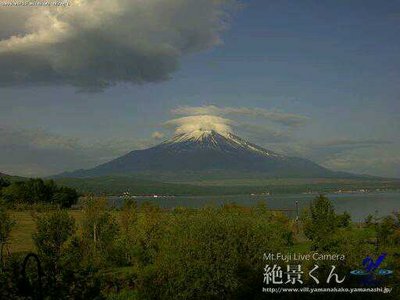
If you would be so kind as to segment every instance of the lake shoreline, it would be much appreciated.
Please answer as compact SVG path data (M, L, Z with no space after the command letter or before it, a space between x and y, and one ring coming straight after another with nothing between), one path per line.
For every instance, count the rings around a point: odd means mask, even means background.
M131 199L139 204L146 202L152 203L163 208L172 209L178 207L201 208L207 206L219 206L227 204L234 204L246 206L253 206L260 202L265 203L268 208L272 210L290 210L294 212L297 210L296 201L298 204L298 208L300 212L305 208L309 206L310 202L319 194L291 194L251 195L201 196L152 197L139 196ZM324 193L330 199L331 199L336 211L340 213L346 211L352 215L352 220L356 222L361 222L369 213L378 217L389 215L394 211L400 211L400 191L375 191L373 192L349 193ZM118 197L107 197L111 206L120 207L125 199ZM291 213L290 217L295 217L295 213Z

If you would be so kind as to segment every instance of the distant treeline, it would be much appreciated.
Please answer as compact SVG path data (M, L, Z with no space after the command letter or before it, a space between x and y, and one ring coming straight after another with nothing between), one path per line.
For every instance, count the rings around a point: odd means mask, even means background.
M384 190L388 189L393 190L400 189L400 180L348 180L344 179L330 182L319 182L318 179L311 179L305 180L299 183L295 182L291 179L281 179L279 183L269 180L257 180L253 181L244 179L233 182L228 180L225 182L222 180L217 183L204 181L200 184L179 182L180 183L173 183L144 179L139 177L119 176L104 176L106 177L83 178L60 178L56 179L56 183L76 189L79 193L99 196L108 195L120 195L127 192L133 195L151 195L155 194L162 195L188 196L232 195L242 195L272 193L274 194L311 192L322 193L328 193L340 190L358 190L362 189L369 190Z
M36 204L43 203L56 205L62 208L66 208L70 207L77 202L79 196L76 190L72 188L58 185L52 180L30 179L23 181L16 181L12 182L5 178L1 177L0 180L0 199L12 206L18 204Z

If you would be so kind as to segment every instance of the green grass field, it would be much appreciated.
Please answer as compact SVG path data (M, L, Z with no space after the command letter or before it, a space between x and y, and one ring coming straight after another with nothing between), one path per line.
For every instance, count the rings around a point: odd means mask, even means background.
M33 215L33 211L27 210L22 211L11 211L11 215L16 223L12 231L11 236L10 243L8 244L8 248L11 253L35 251L34 243L32 239L32 235L35 231L35 223ZM310 243L302 232L296 236L297 243L293 246L293 250L296 250L296 252L305 252L309 251ZM69 214L74 217L77 227L79 233L84 216L83 211L79 210L69 210ZM116 211L112 213L118 214L118 212Z

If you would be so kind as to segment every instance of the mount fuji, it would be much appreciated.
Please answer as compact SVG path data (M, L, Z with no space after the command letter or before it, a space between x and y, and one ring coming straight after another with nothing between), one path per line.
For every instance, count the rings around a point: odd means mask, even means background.
M160 144L147 149L133 151L111 161L90 169L60 174L56 177L94 177L114 175L130 175L145 174L149 175L172 174L183 177L187 174L207 175L218 174L228 178L230 173L245 177L251 174L258 174L264 177L274 177L321 178L348 177L352 175L341 172L335 172L325 168L309 160L296 157L291 157L279 154L248 142L229 132L219 132L212 130L199 129L189 132L179 134Z

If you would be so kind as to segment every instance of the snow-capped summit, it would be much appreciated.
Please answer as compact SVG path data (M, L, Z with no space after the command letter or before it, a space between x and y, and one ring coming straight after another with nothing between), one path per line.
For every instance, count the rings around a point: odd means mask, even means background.
M82 170L62 175L69 177L89 177L111 175L154 174L173 174L177 176L183 176L188 173L192 174L209 175L214 173L221 174L244 174L262 174L267 177L335 177L335 173L308 160L299 158L281 155L246 141L228 131L219 132L208 128L197 128L194 130L183 132L160 144L144 150L136 150L118 158L89 170Z
M228 154L240 151L241 152L252 152L256 155L268 156L278 158L285 158L283 156L250 143L229 132L220 133L214 130L203 130L199 129L194 131L177 135L161 144L160 146L170 148L177 152L191 151L195 148L203 149L207 149L224 152Z
M200 142L216 134L217 133L213 130L204 129L200 129L192 131L180 134L179 134L175 136L171 139L165 142L173 143L176 143L188 141L195 141Z

